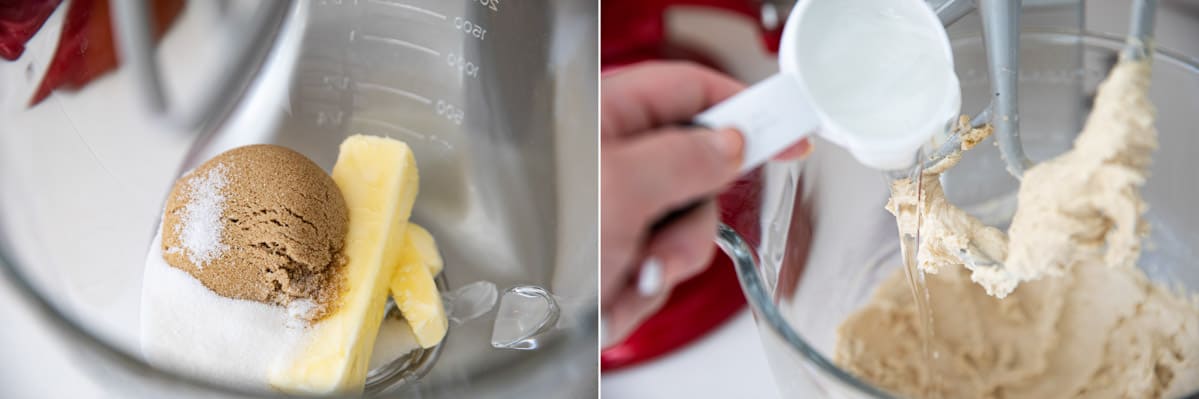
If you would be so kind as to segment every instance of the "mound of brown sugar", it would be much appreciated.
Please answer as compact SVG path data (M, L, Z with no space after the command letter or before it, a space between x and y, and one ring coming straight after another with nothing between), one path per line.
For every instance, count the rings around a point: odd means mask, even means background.
M341 253L348 224L348 211L340 191L328 174L306 157L287 148L270 145L253 145L234 149L214 157L180 179L171 191L164 214L162 243L165 260L174 267L186 271L218 295L292 307L303 319L316 320L329 313L340 288L340 268L345 263Z

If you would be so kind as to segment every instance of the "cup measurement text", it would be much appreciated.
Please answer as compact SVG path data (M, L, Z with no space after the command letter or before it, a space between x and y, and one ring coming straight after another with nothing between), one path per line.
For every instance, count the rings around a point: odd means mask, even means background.
M500 0L476 0L479 4L487 8L488 8L494 12L499 12L499 6Z
M487 29L474 22L467 20L462 17L454 17L454 23L455 29L463 32L468 36L481 40L485 40Z
M473 78L478 78L479 66L472 62L467 60L461 55L452 53L448 53L446 57L447 64L453 69L457 69L461 73Z
M464 121L465 115L463 109L458 107L443 100L438 100L436 103L436 110L437 114L457 125L461 125Z

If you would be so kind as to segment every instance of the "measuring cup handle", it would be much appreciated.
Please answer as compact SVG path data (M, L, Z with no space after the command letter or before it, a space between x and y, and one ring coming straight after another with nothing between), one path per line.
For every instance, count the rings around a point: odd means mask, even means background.
M745 147L741 169L742 173L752 170L783 150L810 134L819 124L818 116L805 97L798 81L793 77L783 74L776 74L703 112L695 118L695 123L712 128L735 127L744 135Z

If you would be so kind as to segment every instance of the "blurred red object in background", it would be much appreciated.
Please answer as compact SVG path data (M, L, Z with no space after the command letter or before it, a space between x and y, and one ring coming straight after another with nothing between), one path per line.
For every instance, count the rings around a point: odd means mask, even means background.
M745 306L745 300L731 260L718 250L716 257L705 271L675 287L665 305L622 342L601 352L601 370L611 371L632 366L665 355L694 341L721 325ZM649 60L689 60L720 69L703 54L670 43L666 33L665 12L673 6L704 6L728 11L757 21L760 27L762 0L604 0L601 9L601 61L604 70ZM761 182L759 172L755 170L740 179L719 197L722 221L744 235L749 242L757 242ZM781 26L773 30L762 29L763 45L772 52L776 52Z
M677 59L674 53L678 49L670 45L666 36L665 15L667 10L672 7L687 6L709 7L734 13L756 21L758 26L763 26L761 19L763 0L603 0L601 10L601 60L605 68L658 59ZM781 33L781 24L774 29L762 29L763 44L770 52L776 52Z
M108 0L74 0L69 4L55 53L36 92L30 102L30 106L37 105L56 89L78 90L96 78L116 68L119 63L113 33L110 4ZM185 0L155 0L148 3L151 11L152 32L155 42L162 37L182 11Z
M25 50L25 45L40 29L62 0L2 0L0 4L0 57L10 61L18 59Z

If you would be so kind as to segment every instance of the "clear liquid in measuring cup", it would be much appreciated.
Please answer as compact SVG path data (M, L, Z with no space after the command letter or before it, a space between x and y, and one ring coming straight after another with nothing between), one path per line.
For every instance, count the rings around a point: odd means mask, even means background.
M946 96L957 84L951 60L946 57L938 29L907 11L880 5L875 1L851 0L814 4L810 7L840 7L821 15L834 15L840 18L806 20L802 34L821 38L805 42L799 54L803 79L814 102L832 120L840 124L839 128L856 136L875 139L906 136L917 130L926 129L931 114L945 112L956 113L958 110L945 110ZM955 115L936 115L942 121Z

